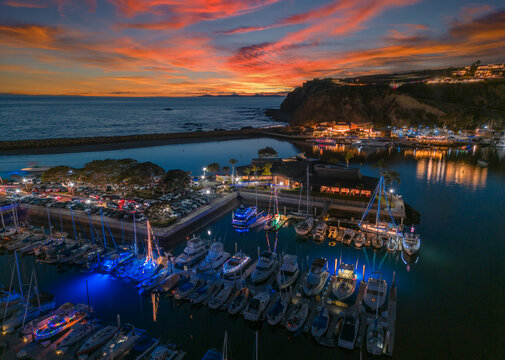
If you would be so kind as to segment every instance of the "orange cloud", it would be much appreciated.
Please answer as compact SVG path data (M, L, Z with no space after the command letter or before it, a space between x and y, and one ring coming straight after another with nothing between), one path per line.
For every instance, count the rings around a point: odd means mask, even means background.
M44 8L48 6L48 4L44 2L37 1L33 1L13 0L5 0L3 3L4 5L12 7L34 8Z

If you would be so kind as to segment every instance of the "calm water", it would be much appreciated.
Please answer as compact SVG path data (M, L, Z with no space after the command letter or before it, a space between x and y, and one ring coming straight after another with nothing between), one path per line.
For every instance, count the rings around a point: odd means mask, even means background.
M363 163L363 173L377 175L376 160L379 156L385 156L389 167L401 174L401 183L394 187L421 215L421 222L417 229L422 236L423 242L417 262L406 264L399 254L376 253L368 249L358 250L337 246L320 245L298 239L292 228L281 228L277 240L277 251L295 253L306 262L306 256L311 261L318 256L326 257L332 265L341 254L344 261L366 265L367 276L374 270L380 270L390 283L392 271L396 271L398 288L397 329L394 358L403 359L453 358L460 359L502 359L505 352L505 309L502 303L505 296L505 276L503 224L505 220L505 176L503 170L504 161L497 152L472 150L456 152L393 151L379 154L374 152L356 154L351 164ZM254 326L246 322L240 317L231 317L225 312L214 312L187 304L176 304L170 299L160 298L155 321L153 317L153 303L150 297L139 296L135 288L104 275L76 273L72 270L58 274L57 267L38 265L41 288L56 294L58 301L86 301L85 280L89 280L92 304L101 318L114 321L116 313L120 313L123 320L148 329L154 335L177 342L190 353L189 359L200 359L207 347L221 347L224 331L228 330L233 359L251 359L254 340L254 331L260 328L260 351L263 359L304 359L316 356L321 359L359 358L360 353L320 347L307 334L293 337L283 328L272 329L266 324ZM205 235L209 229L215 236L225 239L225 248L232 253L236 244L255 258L258 248L275 247L276 237L259 231L236 235L229 226L232 215L228 213L204 230ZM6 284L9 279L9 266L13 259L2 256L0 263L0 280ZM225 152L245 148L240 141L220 143ZM328 150L321 155L320 150L304 146L305 151L323 156L339 156L339 152ZM23 271L27 280L32 262L30 256L22 259ZM488 169L475 166L476 159L487 158L490 164ZM283 151L295 153L301 149L289 144ZM175 254L183 249L179 246Z
M283 99L282 97L197 97L175 98L144 98L53 96L0 96L0 140L7 140L121 135L176 132L185 132L197 130L230 129L238 129L246 126L257 127L271 126L277 124L263 114L266 108L278 108Z

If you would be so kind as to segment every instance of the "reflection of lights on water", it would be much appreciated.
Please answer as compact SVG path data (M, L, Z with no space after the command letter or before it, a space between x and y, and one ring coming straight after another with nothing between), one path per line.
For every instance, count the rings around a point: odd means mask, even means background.
M485 187L487 180L487 168L458 162L447 162L445 159L441 160L430 158L428 160L424 159L419 159L417 163L416 175L418 179L425 179L429 182L438 182L459 184L462 185L471 186L475 189L478 187Z

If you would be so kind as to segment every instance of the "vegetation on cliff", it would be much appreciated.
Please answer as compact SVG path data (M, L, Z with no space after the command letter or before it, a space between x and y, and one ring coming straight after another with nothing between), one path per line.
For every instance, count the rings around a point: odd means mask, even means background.
M337 84L330 79L314 79L291 91L281 105L281 112L291 117L292 126L314 125L323 122L346 121L370 121L379 127L388 126L406 126L429 125L447 126L451 128L472 128L489 124L498 128L505 128L505 80L492 80L470 83L448 83L430 84L422 82L410 83L394 88L386 84L348 85Z

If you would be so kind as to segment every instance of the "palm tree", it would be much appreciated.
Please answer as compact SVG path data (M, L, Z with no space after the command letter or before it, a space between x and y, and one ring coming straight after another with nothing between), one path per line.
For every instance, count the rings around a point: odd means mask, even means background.
M262 169L260 169L260 168L255 165L253 165L251 169L251 170L254 174L255 179L257 176L257 172Z
M263 169L262 175L265 176L270 176L272 175L271 171L272 165L271 163L265 163L263 166L262 171Z
M228 161L232 166L232 179L234 178L235 168L235 164L239 161L233 158L229 159Z
M252 170L252 169L248 167L243 170L247 177L249 178L249 176Z

